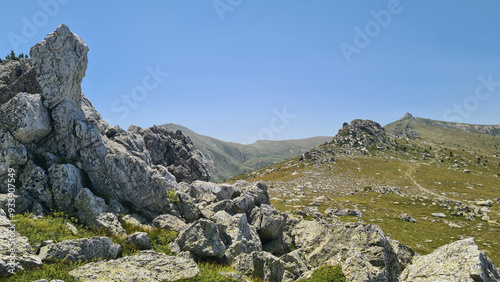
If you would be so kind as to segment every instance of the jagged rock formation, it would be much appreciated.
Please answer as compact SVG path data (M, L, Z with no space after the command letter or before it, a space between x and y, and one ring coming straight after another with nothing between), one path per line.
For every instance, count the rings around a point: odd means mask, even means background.
M391 137L379 123L369 120L356 119L348 123L344 123L342 127L338 131L337 135L325 143L304 153L301 157L300 161L310 161L318 163L322 163L335 162L335 154L358 155L365 155L370 154L371 151L389 149L393 147L390 141Z
M177 181L191 182L198 179L209 180L202 156L194 147L187 136L157 127L142 129L133 126L129 131L109 127L81 92L81 83L86 71L88 46L64 24L30 49L31 59L24 59L19 62L8 60L0 65L0 88L2 100L0 111L1 167L0 178L5 179L8 167L16 169L20 186L18 203L27 202L23 211L18 204L19 212L38 210L41 214L55 208L74 214L91 226L96 217L108 209L103 198L116 200L124 207L144 213L153 212L160 215L169 204L166 193L170 190L177 190ZM13 90L25 91L11 96ZM175 174L176 179L169 171Z
M340 147L340 152L348 154L368 154L371 149L384 149L390 146L387 133L383 127L379 123L369 120L363 120L357 119L350 122L350 124L344 123L343 126L335 137L327 143Z
M170 129L156 125L150 128L138 131L143 137L147 148L151 155L151 160L154 165L162 165L166 167L171 174L175 176L177 181L191 183L196 180L209 181L210 177L206 167L204 159L201 153L193 145L190 138L184 135L179 129L175 133Z

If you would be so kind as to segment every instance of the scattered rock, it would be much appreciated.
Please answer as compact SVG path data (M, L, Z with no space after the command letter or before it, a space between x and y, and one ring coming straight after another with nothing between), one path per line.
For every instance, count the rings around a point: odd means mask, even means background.
M446 218L446 215L443 213L432 213L431 215L435 217L444 218Z
M399 215L399 219L410 222L416 223L417 221L413 218L407 213L403 213Z

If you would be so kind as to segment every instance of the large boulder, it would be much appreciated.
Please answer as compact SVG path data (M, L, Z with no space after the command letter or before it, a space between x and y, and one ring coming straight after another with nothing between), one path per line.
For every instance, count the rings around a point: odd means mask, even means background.
M43 105L42 100L42 96L38 94L19 93L8 102L0 107L0 121L17 140L24 144L32 142L38 143L52 131L49 112Z
M490 259L479 248L474 242L472 238L468 238L440 247L428 255L417 257L413 261L402 273L400 277L400 281L494 281L500 281L500 276L498 271Z
M56 244L52 243L42 247L39 254L42 261L52 261L65 260L73 262L81 261L86 262L96 259L115 259L121 251L121 246L112 242L110 238L106 237L90 237L92 238L87 238L71 240L66 240Z
M187 194L188 194L198 202L204 202L211 203L228 199L231 199L234 192L234 188L230 185L224 184L219 184L201 181L195 181L189 186L184 189Z
M199 274L199 270L193 259L182 256L168 256L162 253L157 253L153 251L142 251L132 256L123 257L116 260L105 261L89 263L69 272L69 274L79 281L149 281L153 282L166 281L175 281L193 278Z
M193 198L192 198L187 194L180 191L177 191L177 195L179 200L177 204L176 205L178 210L181 215L185 220L187 223L191 223L195 221L201 217L201 213L199 209L195 204Z
M256 229L260 237L264 241L268 241L276 239L282 237L283 233L287 220L287 216L285 213L281 213L274 207L267 204L263 204L259 207L253 209L250 217L252 226Z
M383 232L378 226L370 224L352 223L340 223L329 224L325 222L311 221L302 221L295 226L291 232L295 245L303 250L308 264L312 267L318 267L325 264L340 264L348 280L357 281L397 281L398 277L401 272L398 258L391 245L388 239Z
M224 211L218 211L213 217L219 230L219 234L227 249L225 253L225 258L228 263L231 263L240 253L251 253L255 251L262 251L262 245L259 237L257 233L248 223L246 214L239 214L232 216Z
M205 219L199 219L199 220L189 225L183 230L180 233L174 242L172 243L171 248L173 252L179 253L183 251L189 251L193 253L198 257L203 258L215 258L222 259L225 253L226 248L220 238L217 226L212 221Z

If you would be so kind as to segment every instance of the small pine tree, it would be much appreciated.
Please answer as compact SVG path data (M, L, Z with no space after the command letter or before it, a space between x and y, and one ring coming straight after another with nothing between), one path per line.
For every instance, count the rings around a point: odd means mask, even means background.
M11 49L10 58L11 59L15 60L17 58L14 51L12 50Z

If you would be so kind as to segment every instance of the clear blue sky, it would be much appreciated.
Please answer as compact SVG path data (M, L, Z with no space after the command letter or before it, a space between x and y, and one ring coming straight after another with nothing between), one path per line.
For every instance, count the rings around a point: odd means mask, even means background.
M246 143L257 138L292 139L323 135L334 135L344 122L357 118L372 119L385 125L410 112L414 115L433 119L485 124L500 124L500 0L471 1L429 1L391 0L377 1L289 0L125 1L89 1L67 0L15 1L0 0L0 54L5 55L12 49L25 53L61 23L65 23L86 42L90 49L88 70L83 82L83 91L106 120L126 128L132 124L147 127L154 124L175 123L186 126L197 132L224 140ZM163 73L156 79L151 75L157 68ZM289 118L278 117L285 107Z

